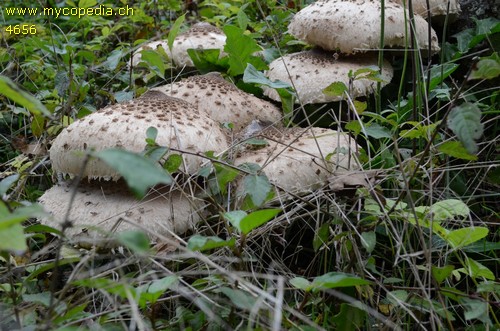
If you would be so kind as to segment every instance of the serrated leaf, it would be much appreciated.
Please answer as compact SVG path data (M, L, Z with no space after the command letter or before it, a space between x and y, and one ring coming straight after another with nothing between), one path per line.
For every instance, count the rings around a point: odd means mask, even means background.
M333 82L328 86L324 89L322 91L325 95L329 96L338 97L342 97L344 93L348 93L348 89L346 85L342 82Z
M15 83L11 81L8 77L0 75L0 94L5 96L16 103L27 109L30 113L35 114L42 114L46 116L51 117L51 113L47 109L39 100L27 92L18 87Z
M448 141L443 143L438 146L438 151L447 155L464 160L475 161L478 159L477 155L471 154L467 151L460 141Z
M150 240L148 236L144 232L136 230L130 230L117 234L116 239L123 245L128 248L132 251L136 253L145 253L149 251L150 247Z
M463 228L451 231L447 235L444 239L454 248L461 248L476 242L486 237L489 232L488 228L482 227L466 227L468 228Z
M188 241L187 248L193 251L203 251L210 250L222 247L233 247L235 244L235 237L228 240L224 240L218 237L214 236L209 236L209 237L198 235L192 235Z
M161 183L164 184L170 185L173 181L172 177L157 164L151 160L138 154L129 151L118 149L107 149L93 154L94 156L99 158L122 175L131 189L137 197L142 198L146 193L149 188Z
M228 73L233 76L236 76L244 73L248 63L250 63L259 70L265 68L266 66L263 60L252 55L252 54L261 50L256 41L250 37L244 34L244 31L236 26L226 25L223 30L227 37L225 47L224 45L224 50L228 55L228 60L229 68Z
M251 199L254 205L257 207L261 206L266 200L272 187L266 175L248 175L244 177L243 184L243 194L248 195Z
M454 107L450 113L447 122L448 126L456 135L468 152L472 154L477 153L478 149L477 145L475 141L481 137L483 133L483 125L481 122L481 112L477 105L472 103L465 103L461 105Z
M172 50L174 41L178 34L181 26L185 19L185 14L182 14L184 15L178 17L172 26L168 34L167 39L167 43L170 51Z

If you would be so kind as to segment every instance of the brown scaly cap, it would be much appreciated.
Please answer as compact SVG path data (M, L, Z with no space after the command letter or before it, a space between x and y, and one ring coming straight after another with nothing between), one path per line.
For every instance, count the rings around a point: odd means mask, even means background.
M279 124L282 117L280 110L276 106L269 102L260 99L239 89L233 84L227 81L218 73L211 73L204 75L192 76L175 83L157 87L152 91L160 91L168 95L182 99L192 104L197 107L199 111L206 112L208 116L217 122L222 123L226 122L234 124L235 131L239 131L248 125L254 120L259 120Z
M297 38L310 44L318 46L326 50L339 51L346 54L350 54L358 52L364 52L371 49L378 49L380 44L380 32L381 24L380 20L381 10L380 0L319 0L298 12L294 17L288 28L290 33ZM386 0L385 5L384 46L388 47L403 48L410 44L410 38L409 34L405 36L405 31L411 27L406 23L409 19L409 12L393 0ZM422 50L428 50L428 24L422 17L415 15L415 31L418 48ZM431 34L431 49L433 53L439 51L438 41L436 33L432 29Z
M61 132L54 141L50 151L53 168L56 172L73 175L79 174L85 157L85 152L92 150L98 151L108 148L122 148L130 151L139 152L143 151L146 145L146 130L150 127L157 127L158 133L156 141L160 146L164 146L194 153L202 153L209 151L222 152L228 148L226 138L217 123L188 103L179 99L168 97L162 98L141 98L107 107L74 122ZM116 180L121 176L98 159L90 159L84 172L84 177ZM196 172L203 161L199 156L183 154L184 165L182 169L191 174Z

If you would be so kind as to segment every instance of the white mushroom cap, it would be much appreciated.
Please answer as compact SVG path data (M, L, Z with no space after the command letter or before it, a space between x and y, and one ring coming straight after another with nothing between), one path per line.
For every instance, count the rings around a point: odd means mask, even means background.
M288 28L290 33L297 38L310 44L319 46L327 50L339 50L343 53L350 54L379 48L381 22L380 24L381 5L379 0L320 0L299 11L294 17ZM404 47L410 43L409 32L405 39L405 33L410 27L405 24L405 18L409 23L409 13L399 4L391 0L385 0L385 24L384 45L388 47ZM415 31L418 48L425 50L429 49L428 40L428 24L422 17L415 15ZM439 51L438 41L436 33L432 29L431 34L431 49L433 53Z
M194 25L187 31L177 36L174 41L172 49L172 59L177 67L195 67L187 51L189 49L220 49L221 51L220 57L224 55L223 51L226 41L226 36L220 29L208 23L202 22Z
M443 16L448 14L452 15L456 15L460 13L460 5L458 0L429 0L429 7L431 16ZM427 0L413 0L412 2L413 12L427 19ZM404 0L396 0L396 2L403 4ZM405 0L406 6L408 5L408 0ZM448 9L448 2L449 4L449 12Z
M356 142L346 134L329 129L312 127L308 129L300 128L289 128L281 130L270 129L258 136L267 140L269 144L263 148L255 150L248 149L235 159L235 164L240 165L244 163L258 163L271 182L289 192L304 192L316 189L326 184L331 172L338 169L357 169L356 162L353 156L357 149ZM334 154L327 158L330 153Z
M221 50L221 57L225 54L223 51L226 41L226 37L223 31L208 23L204 22L201 22L194 25L187 31L178 35L174 40L172 47L172 51L169 49L167 40L156 41L147 43L142 46L135 51L132 57L132 62L134 66L138 65L141 59L141 51L145 49L150 49L155 50L161 46L177 67L194 67L194 64L188 53L188 49L217 49Z
M303 104L322 103L342 100L344 96L329 96L323 93L324 89L334 82L342 82L349 87L349 71L355 72L359 69L370 66L377 66L378 62L376 55L364 54L354 57L348 57L342 56L337 59L330 53L315 50L289 54L275 60L269 65L269 69L266 74L269 79L273 81L278 80L290 83L295 87L298 97L296 101ZM352 97L365 96L374 92L377 83L369 79L357 79L353 81ZM393 74L392 66L386 61L384 61L381 77L384 81L383 86L391 81ZM281 99L275 89L269 88L264 88L264 94L274 100L278 101Z
M196 106L201 111L205 112L214 120L220 123L233 123L236 132L249 125L254 120L260 120L277 124L281 121L282 115L278 107L271 103L260 99L239 89L233 84L227 81L218 73L209 73L209 74L197 76L192 76L175 83L162 86L153 89L153 91L160 91L167 95L180 98Z
M217 123L188 103L179 99L163 96L163 99L157 98L141 98L107 107L74 122L62 131L53 142L50 152L53 168L56 172L73 175L80 173L85 156L85 151L93 150L98 151L114 147L136 152L142 152L146 145L146 130L150 127L157 127L158 133L156 141L159 145L194 153L203 153L207 151L213 151L217 153L225 151L228 147L225 135ZM87 164L83 176L92 178L119 179L120 175L101 161L93 158ZM183 169L188 173L196 173L204 159L195 155L183 154Z
M78 187L76 195L71 207L69 218L73 226L67 230L66 234L75 239L85 241L92 241L111 232L121 232L136 229L143 229L153 238L160 236L172 237L172 233L181 234L201 220L200 215L204 205L201 201L189 198L180 191L170 191L166 187L153 189L140 201L132 196L123 182L97 182L84 184ZM53 187L45 192L39 201L52 216L39 220L45 224L59 229L64 220L68 209L73 188L66 184L61 184Z

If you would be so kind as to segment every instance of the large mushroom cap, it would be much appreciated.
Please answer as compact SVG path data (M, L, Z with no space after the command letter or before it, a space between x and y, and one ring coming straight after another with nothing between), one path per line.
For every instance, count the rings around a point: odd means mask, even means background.
M132 62L134 66L138 65L141 59L141 51L147 49L155 50L160 47L164 49L166 53L177 67L194 67L194 64L188 53L188 49L219 49L222 57L226 39L226 37L222 30L206 22L201 22L194 25L187 31L178 35L174 40L171 51L166 40L156 41L143 44L142 46L135 51L132 57Z
M189 56L188 49L221 49L221 56L225 45L226 37L222 30L208 23L202 22L194 25L187 31L177 36L173 44L172 51L172 59L178 67L194 67L193 62Z
M429 11L431 16L443 16L448 14L451 15L456 15L460 13L460 5L458 0L429 0ZM413 0L412 2L413 12L426 18L427 16L427 0ZM406 3L406 6L408 6L408 0L397 0L395 1L401 4Z
M212 119L220 123L233 123L235 130L238 131L250 124L254 120L260 120L273 123L279 123L282 117L280 110L271 103L260 99L239 89L233 84L227 81L218 73L209 73L209 74L197 76L192 76L175 83L157 87L152 91L159 91L171 96L181 98L196 106L198 110L206 112Z
M337 59L330 53L315 51L305 51L300 53L289 54L275 60L269 65L269 69L266 74L272 81L278 80L290 83L296 90L298 97L296 101L305 104L339 101L343 99L343 95L327 95L323 93L324 89L334 82L342 82L349 87L349 75L350 70L354 73L361 68L377 66L378 60L376 56L367 54L355 57L341 57ZM364 78L359 78L353 81L352 97L365 96L372 93L376 86L376 82L372 80ZM386 61L384 61L381 77L385 82L381 85L385 85L391 81L393 74L392 66ZM270 98L278 101L281 99L275 89L265 88L263 93Z
M266 147L256 150L248 149L235 159L235 164L240 165L244 163L255 163L260 165L271 182L289 192L303 192L315 189L325 185L331 172L338 169L357 169L356 162L352 155L356 152L357 146L354 140L347 135L330 129L312 127L307 129L299 128L289 128L281 130L269 129L258 136L265 139L270 143Z
M188 197L180 191L169 191L169 188L159 188L152 190L140 201L136 200L128 191L126 185L121 182L94 182L78 187L75 198L72 202L69 218L73 226L67 230L66 234L80 241L94 240L112 232L121 232L134 229L143 229L153 238L160 236L172 237L172 233L182 234L200 220L200 214L203 208L203 202ZM73 188L65 183L53 187L45 192L39 200L51 216L40 220L44 224L59 228L65 219L69 206Z
M343 53L350 54L357 52L362 52L372 49L378 49L380 44L381 14L381 5L379 0L320 0L302 9L296 14L289 26L289 32L297 38L310 44L319 46L327 50L339 50ZM409 31L409 13L399 4L391 0L386 0L385 4L384 45L388 47L405 47L410 44L409 32L406 36L404 31ZM425 50L429 49L428 38L428 23L421 17L416 14L414 23L417 44L419 49ZM432 29L431 34L431 51L436 53L439 49L436 32Z
M85 151L93 150L98 151L108 148L122 148L136 152L143 151L146 145L146 130L150 127L157 127L158 133L156 141L159 145L194 153L202 153L208 151L222 152L228 148L227 142L224 134L217 123L188 103L179 99L163 96L163 98L141 98L107 107L74 122L61 132L54 141L50 151L53 168L56 172L74 175L80 173L85 157ZM111 179L116 180L121 176L98 159L90 159L84 171L83 177ZM195 173L203 161L201 157L195 155L183 154L183 169L189 173Z

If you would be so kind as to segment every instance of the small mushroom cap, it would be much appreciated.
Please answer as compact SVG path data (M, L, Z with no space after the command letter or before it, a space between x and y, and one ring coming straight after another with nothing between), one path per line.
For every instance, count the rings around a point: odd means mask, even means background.
M430 13L431 17L436 16L452 15L456 15L460 13L460 5L458 0L429 0L429 5ZM427 19L427 0L413 0L412 2L413 12ZM402 5L405 1L408 7L408 0L395 0ZM449 12L448 9L448 2L449 4Z
M121 148L135 152L142 152L146 145L146 130L150 127L155 127L158 131L156 141L159 145L194 153L203 153L207 151L213 151L217 153L225 151L228 147L225 135L217 123L188 103L179 99L163 96L160 98L141 98L106 107L72 123L59 134L53 142L50 152L53 169L59 173L74 175L79 174L85 158L85 152L92 150L98 151L109 148ZM117 180L121 175L98 159L91 158L84 171L83 177L110 179ZM183 154L183 170L191 174L196 172L203 161L202 157L195 155Z
M308 129L298 128L288 128L281 130L270 129L264 132L258 136L267 140L269 144L263 148L255 150L248 149L235 159L235 164L240 165L244 163L255 163L260 165L271 182L289 192L305 192L319 188L325 185L332 171L339 169L357 169L356 162L352 156L357 150L356 142L346 134L329 129L312 127Z
M278 80L290 83L296 90L298 97L296 101L305 104L330 102L345 99L342 95L327 95L322 91L332 83L337 82L342 82L349 87L349 79L348 75L350 71L355 72L359 69L367 67L377 67L378 60L375 54L364 54L353 57L347 57L343 56L336 59L333 54L315 50L289 54L275 60L269 65L269 69L266 74L269 79L273 81ZM372 93L376 87L376 82L369 79L357 79L353 81L352 97L365 96ZM393 76L393 70L389 62L384 61L381 77L384 81L383 86L390 82ZM275 89L269 88L264 88L264 94L274 100L278 101L281 99Z
M150 49L155 50L161 46L177 67L194 67L194 64L187 51L189 49L217 49L221 50L220 56L224 56L223 52L226 40L226 37L223 31L208 23L204 22L201 22L194 25L187 31L178 35L174 40L172 47L172 51L169 49L167 40L156 41L147 43L142 46L135 51L131 61L135 67L140 62L141 56L141 51L145 49Z
M288 28L290 33L297 38L310 44L319 46L327 50L339 50L343 53L350 54L379 48L381 23L380 21L381 5L379 0L320 0L299 11L292 20ZM399 4L391 0L386 0L385 5L384 46L389 47L404 47L410 43L410 35L405 36L405 31L409 31L410 27L404 22L409 22L409 13ZM428 40L428 24L422 17L415 15L415 31L418 48L425 50L429 49ZM438 41L436 33L432 29L431 34L431 49L433 53L439 51Z
M204 75L192 76L175 83L162 86L153 89L153 91L160 91L168 95L182 99L192 104L197 107L199 111L206 112L210 118L220 123L233 123L235 131L239 131L248 125L254 120L261 120L266 122L277 123L281 122L282 116L281 111L274 104L258 98L237 88L235 85L227 81L218 73L211 73Z
M172 237L172 233L180 235L201 220L201 215L204 205L201 201L188 197L180 191L170 191L167 187L153 189L140 201L132 196L123 182L95 182L84 184L78 187L75 198L72 203L69 218L73 226L68 228L66 234L76 240L93 241L111 232L121 232L136 229L144 229L152 239L162 236ZM66 216L70 202L73 188L66 183L55 186L45 192L38 200L52 216L39 220L44 224L57 228L60 227Z

